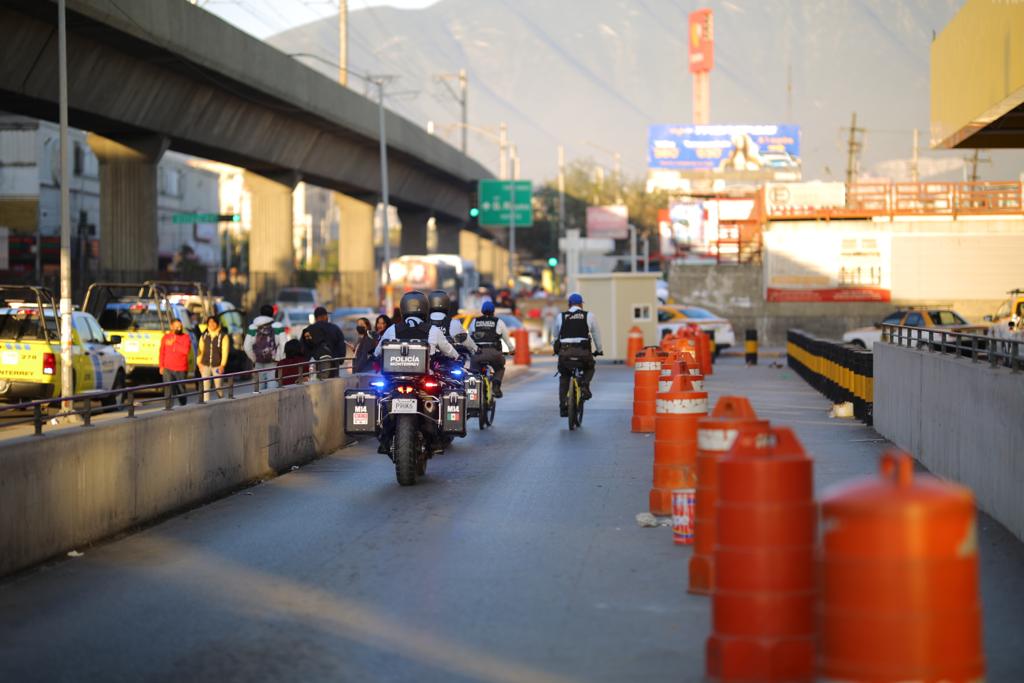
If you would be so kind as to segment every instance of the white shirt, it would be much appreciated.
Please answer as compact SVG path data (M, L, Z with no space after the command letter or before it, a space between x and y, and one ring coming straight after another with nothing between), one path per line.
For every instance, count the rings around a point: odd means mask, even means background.
M466 335L466 339L457 343L463 344L471 354L475 354L479 350L477 345L468 335L466 330L462 327L461 323L453 318L450 321L448 335L452 340L457 340L458 336L462 335ZM438 312L434 312L430 314L431 321L439 321L444 319L445 314Z
M428 337L428 341L431 355L439 351L449 358L457 360L459 355L452 345L447 340L441 330L431 325ZM397 339L395 324L392 324L382 335L374 351L374 357L380 358L382 352L382 344L384 341ZM414 324L419 324L423 322L420 318L414 317L410 317L405 320L410 321Z
M600 339L600 334L596 319L592 312L587 312L587 324L590 332L590 336L594 346L595 352L602 353L602 347ZM554 336L556 340L559 335L562 322L562 317L560 314L555 320L555 331ZM588 341L586 338L566 338L559 341L566 343L584 343ZM570 306L567 312L573 312L583 310L578 306Z

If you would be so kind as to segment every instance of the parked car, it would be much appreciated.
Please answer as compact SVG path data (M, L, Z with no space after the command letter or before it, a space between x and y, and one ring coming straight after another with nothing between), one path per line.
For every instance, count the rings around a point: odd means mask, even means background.
M275 317L275 321L280 322L285 328L285 332L289 339L299 339L303 329L314 322L313 309L306 309L278 307Z
M715 314L706 308L684 304L667 304L658 307L658 333L659 339L668 333L673 333L689 324L695 324L703 331L709 333L713 332L717 351L736 345L734 329L729 321Z
M311 311L322 304L315 288L292 287L287 287L279 290L276 300L276 304L278 308L307 308Z
M985 321L991 323L993 328L997 327L1007 328L1009 322L1014 322L1015 326L1019 327L1024 316L1024 290L1018 289L1014 289L1007 293L1009 297L997 310L994 314L984 316Z
M866 327L848 331L842 337L844 341L870 349L874 343L883 339L882 325L901 325L910 327L939 329L947 331L978 334L984 332L985 326L970 324L961 316L947 307L931 307L925 308L909 307L911 308L895 311L887 316L873 327Z
M55 302L45 290L17 287L0 287L0 383L0 402L11 402L59 397L61 390L60 334ZM80 311L72 311L72 365L74 393L87 393L124 388L127 375L125 358L113 346L121 341L120 335L108 338L93 315ZM116 405L121 397L114 396L103 399L105 405ZM19 297L16 290L25 291L29 296Z

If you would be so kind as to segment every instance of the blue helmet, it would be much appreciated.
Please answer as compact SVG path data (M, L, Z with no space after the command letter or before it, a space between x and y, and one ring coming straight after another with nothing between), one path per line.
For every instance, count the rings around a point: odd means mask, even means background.
M495 308L493 301L489 300L485 300L481 306L481 310L484 315L493 315Z
M583 298L581 294L573 292L568 299L568 304L571 306L581 306L583 303Z

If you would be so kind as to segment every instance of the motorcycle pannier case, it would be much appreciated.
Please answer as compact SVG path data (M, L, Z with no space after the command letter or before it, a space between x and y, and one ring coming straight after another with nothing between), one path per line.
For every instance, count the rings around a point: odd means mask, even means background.
M458 436L466 436L466 402L465 395L455 391L447 391L442 398L443 420L443 433Z
M407 375L426 374L428 370L429 352L429 346L426 342L412 341L388 340L382 346L382 362L381 369L383 373Z
M481 379L474 375L468 375L464 383L466 395L466 409L472 412L480 410L483 389L484 385Z
M351 435L371 434L375 433L377 420L377 406L378 396L372 391L361 389L347 389L344 396L345 422L345 433Z

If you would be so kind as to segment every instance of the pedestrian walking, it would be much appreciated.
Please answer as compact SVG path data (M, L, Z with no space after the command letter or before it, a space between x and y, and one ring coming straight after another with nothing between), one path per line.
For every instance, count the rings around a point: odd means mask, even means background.
M194 357L191 339L185 332L181 320L175 318L171 320L170 327L171 331L165 334L161 341L158 364L161 376L164 382L175 382L188 379L188 373ZM171 395L176 396L181 405L187 405L187 398L184 384L177 383L167 388Z
M292 339L285 344L285 357L277 362L277 376L281 386L288 386L305 382L305 372L310 359L305 353L302 342Z
M222 327L216 316L209 316L206 321L206 329L199 341L198 360L199 371L202 378L204 401L211 401L211 383L216 393L218 398L223 398L222 383L230 351L230 337Z
M288 340L283 326L274 320L273 306L265 305L260 308L260 313L248 327L243 345L243 350L254 365L258 376L258 387L260 391L277 387L276 372L277 362L284 358L284 347Z
M354 351L353 368L353 373L370 373L374 372L374 363L373 352L376 346L377 340L370 328L370 321L366 318L358 318L356 327L357 335L357 340Z
M338 326L330 322L328 311L324 307L320 306L314 310L314 323L304 329L301 336L305 352L311 359L317 362L318 376L322 379L339 376L340 363L345 359L347 352L347 347L344 334Z

